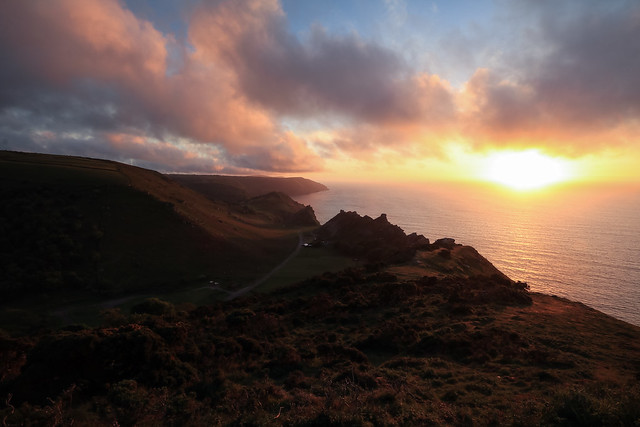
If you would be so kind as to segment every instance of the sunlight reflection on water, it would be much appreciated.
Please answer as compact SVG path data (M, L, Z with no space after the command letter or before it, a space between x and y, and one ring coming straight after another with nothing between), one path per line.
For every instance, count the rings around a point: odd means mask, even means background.
M533 290L577 300L640 327L640 218L640 192L639 188L622 190L616 187L580 188L563 188L543 194L523 195L505 193L492 188L456 185L411 186L352 184L333 184L330 191L295 197L299 202L312 205L319 220L322 224L344 209L375 217L385 212L390 222L397 224L407 232L418 232L433 240L442 237L453 237L459 243L471 245L512 279L526 281Z

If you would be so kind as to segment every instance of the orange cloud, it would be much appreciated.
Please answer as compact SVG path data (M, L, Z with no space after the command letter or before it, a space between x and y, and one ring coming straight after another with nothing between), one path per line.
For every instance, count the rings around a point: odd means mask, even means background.
M60 151L132 158L170 169L178 166L217 170L221 167L263 171L300 171L321 169L325 159L359 158L372 160L443 156L450 141L480 150L498 146L542 147L549 151L577 156L612 146L638 146L640 107L640 44L639 5L613 8L606 14L596 14L582 7L562 15L546 4L516 3L536 10L531 42L545 48L533 52L503 53L514 71L508 74L499 68L480 68L460 89L452 87L443 76L417 70L398 52L353 33L336 35L317 25L301 36L289 32L286 14L277 0L216 1L200 3L190 14L187 42L162 33L149 22L136 16L118 0L7 1L0 16L0 54L4 62L0 70L0 137L17 148L53 150L57 146Z
M220 41L211 35L197 36L203 27L194 17L192 49L182 48L182 67L171 73L167 72L168 46L175 46L175 40L158 32L149 22L138 19L117 0L61 0L54 2L14 2L7 4L0 20L0 51L13 63L6 76L10 84L3 88L5 105L0 107L30 111L38 115L44 126L81 128L90 132L104 128L111 134L136 132L150 139L172 135L190 139L196 144L211 144L224 148L227 161L232 165L236 161L245 167L267 170L287 170L299 168L296 163L302 152L307 167L317 170L320 160L304 142L292 140L268 111L251 103L239 90L234 69L209 52L210 47ZM284 157L271 155L269 150L282 154L287 143L293 144L290 151L296 155L287 162ZM229 24L241 24L238 17L229 17ZM56 115L61 119L51 123L48 117ZM266 3L260 2L250 8L264 7ZM216 18L226 22L224 14L217 14Z
M166 38L145 21L141 21L115 1L98 1L56 0L56 3L39 1L30 2L10 2L3 5L1 34L4 41L13 44L12 59L21 63L29 72L60 84L69 84L72 80L89 76L93 78L124 84L131 89L137 84L161 79L166 69Z

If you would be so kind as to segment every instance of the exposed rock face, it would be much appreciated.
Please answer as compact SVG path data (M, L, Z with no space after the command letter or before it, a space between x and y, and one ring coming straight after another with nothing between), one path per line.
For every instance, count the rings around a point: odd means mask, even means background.
M288 222L289 225L296 226L319 226L320 224L316 217L313 209L311 206L307 205L292 215Z
M348 212L342 211L321 227L317 233L317 241L332 245L345 254L356 257L362 257L372 262L397 262L410 259L418 248L429 246L429 240L423 236L415 233L407 236L401 228L390 223L384 213L375 220L368 216L361 216L356 212Z
M456 246L455 239L451 238L443 238L436 240L432 245L436 248L443 248L451 250L452 249Z

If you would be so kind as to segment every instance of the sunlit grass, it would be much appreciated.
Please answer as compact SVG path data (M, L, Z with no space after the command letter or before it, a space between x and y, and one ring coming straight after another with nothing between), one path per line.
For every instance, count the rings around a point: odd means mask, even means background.
M261 292L269 292L298 282L310 277L329 271L333 272L342 270L357 263L352 259L338 254L334 251L327 248L312 248L302 248L301 252L285 266L264 283L256 289Z

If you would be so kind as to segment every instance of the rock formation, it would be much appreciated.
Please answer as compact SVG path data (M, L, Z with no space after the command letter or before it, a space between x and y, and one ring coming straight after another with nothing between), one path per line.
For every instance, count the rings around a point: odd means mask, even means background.
M418 248L429 246L429 240L423 236L415 233L407 236L401 228L388 222L386 214L381 214L376 220L368 216L361 216L356 212L341 212L320 228L316 235L316 244L332 245L341 252L350 256L364 258L371 262L396 262L410 259Z

